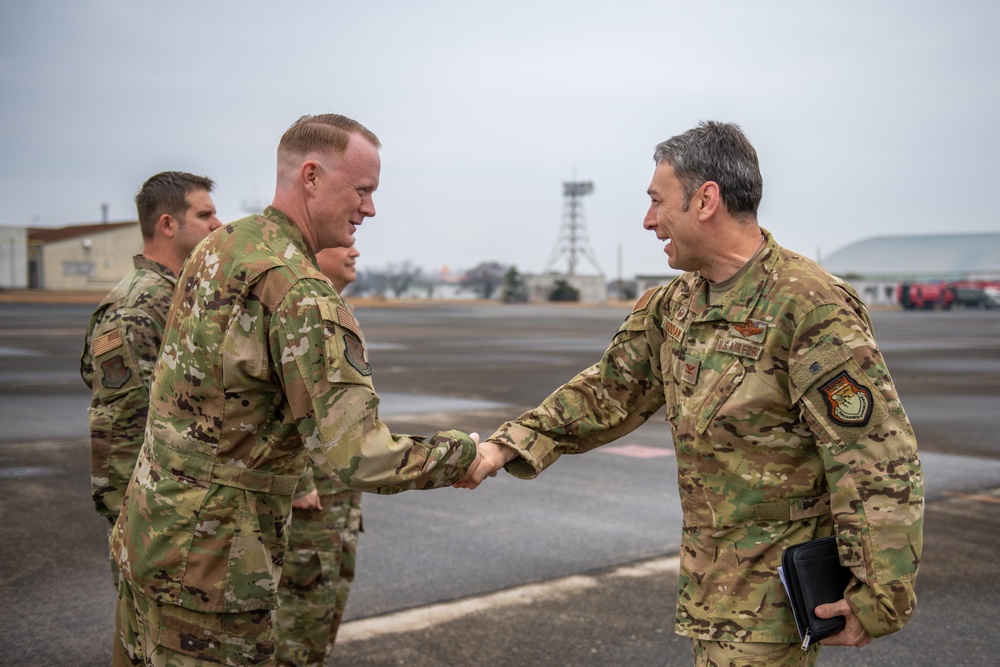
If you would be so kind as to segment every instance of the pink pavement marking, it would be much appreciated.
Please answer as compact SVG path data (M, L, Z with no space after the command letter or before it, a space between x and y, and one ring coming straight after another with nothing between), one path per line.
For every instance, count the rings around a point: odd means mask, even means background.
M625 444L600 447L597 451L644 459L654 458L674 455L674 450L633 444Z

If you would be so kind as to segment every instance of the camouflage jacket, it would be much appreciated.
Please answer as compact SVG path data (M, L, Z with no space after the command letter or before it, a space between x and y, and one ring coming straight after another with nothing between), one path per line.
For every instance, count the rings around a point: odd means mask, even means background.
M315 256L298 228L281 212L269 207L262 215L239 220L211 233L189 257L175 291L161 353L154 370L145 440L121 516L112 532L112 550L123 574L144 597L202 612L237 612L276 608L292 495L308 457L351 489L384 493L443 486L460 479L476 456L476 446L466 434L451 430L426 439L392 435L378 417L379 400L371 384L372 373L356 323L330 283L315 265Z
M162 339L176 277L170 269L138 254L134 259L134 268L100 303L90 320L81 359L81 375L92 391L92 402L88 410L91 436L91 462L92 496L98 512L112 523L116 520L142 444L148 408L150 378Z
M868 312L851 287L806 259L779 247L766 232L766 245L747 272L717 304L707 304L708 282L691 272L645 294L615 336L602 361L584 371L533 410L504 425L490 438L516 448L520 454L506 468L515 476L533 477L563 454L583 452L627 434L665 405L676 452L683 519L677 617L677 633L698 638L729 641L794 642L798 637L788 600L776 572L783 547L836 533L842 563L855 574L845 596L871 636L880 636L901 628L915 609L914 583L922 545L923 481L915 439L873 335Z

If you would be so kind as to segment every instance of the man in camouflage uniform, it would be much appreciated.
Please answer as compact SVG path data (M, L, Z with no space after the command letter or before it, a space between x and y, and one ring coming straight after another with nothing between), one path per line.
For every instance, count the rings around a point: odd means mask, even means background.
M278 590L279 606L274 616L278 667L323 667L331 655L354 577L358 534L361 529L361 493L350 489L310 461L296 488L283 568ZM360 254L355 246L324 249L316 253L318 267L331 282L339 295L356 279L356 259Z
M923 481L914 436L873 335L869 314L853 289L809 260L780 246L756 221L762 186L756 153L737 126L712 121L658 145L655 154L656 167L649 191L652 202L643 225L665 241L670 266L686 272L666 286L647 291L617 332L602 360L556 391L537 408L504 425L480 448L484 460L467 486L473 488L503 465L515 476L533 478L564 453L582 453L629 433L664 406L673 434L683 515L676 631L693 639L696 665L814 665L820 645L800 651L797 629L777 571L785 546L836 534L840 559L855 575L839 602L817 607L819 617L846 616L846 628L822 644L860 646L903 627L915 608L914 584L922 543Z
M210 192L215 185L211 179L182 172L163 172L148 179L135 197L143 242L143 253L134 257L134 267L103 300L91 317L81 359L81 375L93 392L90 409L92 497L98 512L113 525L119 514L123 498L142 443L148 407L150 377L162 340L172 293L183 262L197 243L211 231L221 226Z
M145 439L111 543L121 571L115 659L118 664L187 665L206 661L232 665L275 665L272 623L294 490L308 458L352 489L384 493L438 487L462 480L479 462L475 438L453 430L427 438L392 435L378 417L378 403L360 330L343 301L316 266L316 250L353 244L354 229L375 212L372 198L380 177L379 140L360 124L340 115L305 116L290 127L279 142L276 194L272 205L260 214L223 227L198 246L177 282L161 352L153 372Z

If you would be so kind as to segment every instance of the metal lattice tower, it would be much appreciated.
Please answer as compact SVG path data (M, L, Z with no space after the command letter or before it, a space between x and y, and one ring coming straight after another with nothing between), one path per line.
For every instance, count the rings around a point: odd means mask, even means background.
M562 224L556 246L549 260L546 271L551 273L554 266L563 256L567 258L568 270L566 275L572 276L576 274L578 258L582 257L588 260L601 276L603 274L587 239L583 211L582 197L593 192L594 187L592 182L563 182L565 202Z

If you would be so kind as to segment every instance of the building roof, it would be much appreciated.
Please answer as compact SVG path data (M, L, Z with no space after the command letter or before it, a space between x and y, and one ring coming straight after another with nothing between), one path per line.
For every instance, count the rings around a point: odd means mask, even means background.
M92 235L96 233L111 231L125 227L138 225L138 221L127 221L114 223L96 223L73 225L60 228L28 228L28 238L30 242L41 243L47 243Z
M955 278L1000 275L1000 232L960 234L880 236L866 239L850 244L836 251L822 261L823 267L832 274L842 277L857 276L872 278L882 277L895 279L928 277Z

